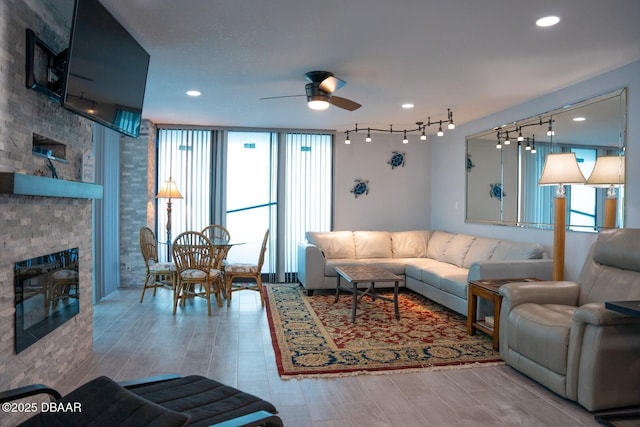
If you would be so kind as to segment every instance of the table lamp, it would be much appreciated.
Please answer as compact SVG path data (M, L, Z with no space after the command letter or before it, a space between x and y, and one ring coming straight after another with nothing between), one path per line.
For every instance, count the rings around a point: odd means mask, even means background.
M539 186L557 185L557 190L554 199L554 232L553 255L553 264L552 279L555 281L563 280L564 272L565 239L566 229L566 196L564 184L584 184L586 181L578 165L575 153L569 152L564 153L552 153L547 155L541 176L538 182Z
M603 226L606 228L615 228L616 224L617 197L616 188L625 184L625 156L601 156L596 159L595 167L588 179L586 184L594 187L607 188L607 193L605 201L604 221Z
M182 199L183 197L180 193L175 182L169 176L169 179L163 183L156 197L156 198L161 199L167 199L167 221L166 225L167 241L167 262L170 262L172 258L171 255L171 223L172 199Z

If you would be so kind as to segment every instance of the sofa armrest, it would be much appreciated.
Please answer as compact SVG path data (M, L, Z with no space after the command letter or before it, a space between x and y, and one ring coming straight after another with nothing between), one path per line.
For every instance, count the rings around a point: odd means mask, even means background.
M515 282L506 284L501 287L499 291L503 298L503 308L508 307L508 311L521 304L525 303L548 304L557 304L573 306L577 306L580 291L580 287L578 283L567 281L542 281L540 282Z
M318 246L305 241L306 242L299 242L297 250L298 260L298 281L307 289L315 289L322 288L324 281L324 272L326 260L322 251Z
M552 276L552 265L553 261L550 259L527 259L525 260L484 261L477 261L470 264L468 276L468 280L498 279L519 278L537 278L543 280L550 280Z
M578 322L583 323L600 326L610 326L629 325L636 324L640 325L640 317L635 317L623 314L606 308L604 303L591 303L580 306L576 311L573 318L574 322Z

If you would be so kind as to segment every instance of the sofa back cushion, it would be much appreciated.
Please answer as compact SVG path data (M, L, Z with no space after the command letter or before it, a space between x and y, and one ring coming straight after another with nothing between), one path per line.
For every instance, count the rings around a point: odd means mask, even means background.
M463 262L467 253L475 238L476 237L463 234L456 234L449 243L445 251L443 261L453 264L459 267L463 267Z
M427 256L427 248L431 231L427 230L415 230L411 231L390 232L391 237L392 253L393 258L423 258Z
M500 240L481 237L476 237L472 243L466 255L462 266L465 268L469 268L473 262L481 262L490 260Z
M442 231L434 231L431 236L429 240L427 251L427 257L440 261L444 261L445 252L449 244L455 235L454 234Z
M319 247L322 251L325 257L331 259L355 259L355 251L353 233L352 231L313 232L307 230L306 235L307 241Z
M496 261L518 260L533 259L539 259L543 258L544 251L541 245L533 243L523 243L508 241L500 241L492 254L491 260Z
M391 234L387 231L353 231L353 238L355 246L355 258L359 259L368 258L392 258L391 239Z

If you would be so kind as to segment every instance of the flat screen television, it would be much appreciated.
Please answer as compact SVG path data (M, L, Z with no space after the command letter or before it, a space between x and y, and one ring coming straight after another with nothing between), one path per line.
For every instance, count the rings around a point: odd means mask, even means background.
M64 72L64 81L61 102L64 107L119 132L137 138L139 134L150 55L98 0L76 0L72 22L71 35Z

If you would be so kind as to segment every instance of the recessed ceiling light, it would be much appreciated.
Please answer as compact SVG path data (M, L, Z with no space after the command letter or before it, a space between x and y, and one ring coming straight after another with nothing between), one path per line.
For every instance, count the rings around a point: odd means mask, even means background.
M586 118L584 117L577 117L573 118L573 121L577 122L581 122L586 120Z
M404 103L403 105L402 103L402 108L405 109L409 109L414 108L414 104L412 103Z
M541 18L536 21L536 25L540 27L549 27L557 24L560 20L560 18L556 16L548 16Z
M185 93L189 96L196 97L201 95L201 92L196 90L189 90Z

